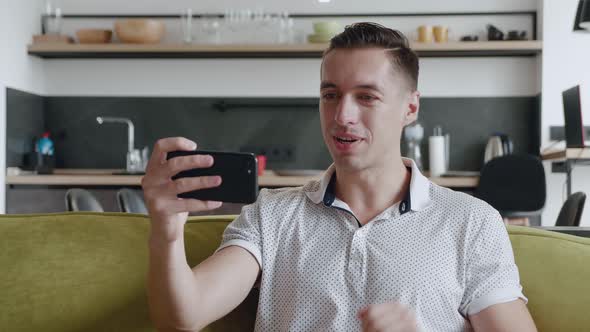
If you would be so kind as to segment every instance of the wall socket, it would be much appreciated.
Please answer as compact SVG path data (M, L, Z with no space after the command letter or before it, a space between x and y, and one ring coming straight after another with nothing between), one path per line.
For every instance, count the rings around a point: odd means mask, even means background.
M561 141L565 140L565 130L564 126L551 126L549 127L550 131L550 135L549 139L553 141ZM590 126L584 126L585 136L586 139L590 138Z
M264 146L244 146L240 147L240 152L248 152L252 153L256 155L265 155L267 159L267 162L295 162L295 154L296 150L295 146L289 145L266 145Z

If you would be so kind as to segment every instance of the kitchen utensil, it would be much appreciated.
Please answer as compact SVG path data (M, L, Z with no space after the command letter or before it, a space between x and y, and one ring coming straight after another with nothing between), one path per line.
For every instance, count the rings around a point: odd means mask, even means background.
M445 141L445 173L449 170L450 166L450 134L448 133L444 135Z
M183 42L188 44L192 43L193 39L192 25L193 19L192 8L188 8L183 11L180 18L181 22L181 26L183 38L182 39Z
M466 36L462 36L460 40L463 41L478 41L479 37L476 35L464 35Z
M527 40L527 32L524 30L509 30L506 39L509 40Z
M76 31L76 35L79 43L109 43L112 38L112 30L98 29L80 29Z
M265 155L256 155L257 165L258 170L258 174L259 176L263 175L266 168L266 165L267 159Z
M61 34L63 20L62 19L62 13L61 8L57 8L53 9L50 3L47 3L46 14L43 20L43 24L45 29L45 34L53 34L57 35Z
M439 25L433 27L433 31L434 39L436 42L441 43L448 42L449 35L449 31L448 27Z
M165 27L163 22L151 19L129 19L127 20L122 20L115 22L115 32L120 41L124 43L159 43L165 32Z
M342 29L341 24L335 21L317 21L319 22L314 22L313 25L314 34L318 35L322 35L333 36L340 32Z
M509 136L504 134L497 133L493 135L489 138L485 149L484 158L484 164L491 160L497 157L512 154L513 152L513 143Z
M433 135L429 137L429 167L431 177L436 177L440 176L446 172L447 158L446 137L442 133L442 129L440 126L436 126L434 129Z
M504 155L511 154L513 153L513 143L509 136L505 134L499 134L500 138L501 138L503 151Z
M307 39L309 43L327 43L331 40L332 36L331 36L311 34L307 36Z
M421 142L424 136L424 128L420 123L416 122L413 124L405 127L404 132L404 137L407 144L406 156L414 161L417 167L421 170L423 169L422 159L420 145L421 147Z
M331 38L337 34L342 30L341 26L338 22L332 21L320 21L318 22L314 22L313 25L314 33L307 36L307 38L309 43L325 43L329 42Z
M433 30L432 26L427 25L423 25L418 27L417 31L418 37L417 36L417 41L423 43L429 43L433 41Z
M493 159L494 158L498 157L503 155L503 150L501 138L498 136L491 136L488 140L488 142L486 146L484 157L484 164Z
M493 25L489 24L487 26L488 36L488 40L492 41L496 40L503 40L504 38L504 32L503 32Z
M196 38L198 43L207 44L221 44L221 27L219 19L217 16L209 14L203 14L199 20L200 24L198 28Z

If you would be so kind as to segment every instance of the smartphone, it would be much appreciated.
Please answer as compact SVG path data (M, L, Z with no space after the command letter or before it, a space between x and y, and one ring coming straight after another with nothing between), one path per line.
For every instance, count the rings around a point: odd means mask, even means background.
M233 203L240 203L249 204L255 202L258 194L257 161L254 154L247 153L210 151L194 150L196 151L175 151L167 153L167 160L176 157L194 155L211 155L215 161L210 168L197 168L183 171L173 176L173 180L186 177L211 176L217 175L222 177L222 182L220 186L213 188L207 188L178 194L178 198L192 198L202 200L209 200Z

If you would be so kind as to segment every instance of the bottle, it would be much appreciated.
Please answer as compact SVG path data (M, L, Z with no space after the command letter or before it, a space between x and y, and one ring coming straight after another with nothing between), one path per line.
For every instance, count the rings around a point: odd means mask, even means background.
M433 136L429 136L429 160L430 176L437 177L445 173L447 165L446 158L447 151L446 150L446 137L442 134L442 130L440 126L435 126Z
M54 154L54 146L53 142L50 138L50 132L45 132L42 136L37 142L36 149L36 151L42 155L46 155L53 156Z

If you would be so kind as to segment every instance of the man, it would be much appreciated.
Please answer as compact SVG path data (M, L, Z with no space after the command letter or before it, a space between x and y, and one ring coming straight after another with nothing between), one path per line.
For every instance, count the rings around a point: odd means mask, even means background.
M182 170L213 165L210 157L197 156L164 160L168 151L196 149L196 144L186 139L172 138L158 141L142 183L152 222L148 291L153 320L163 330L198 330L228 313L244 299L258 280L261 289L255 330L300 331L460 331L471 326L477 331L536 331L526 307L508 236L499 213L485 203L470 196L437 186L423 176L412 161L400 156L400 138L403 127L415 121L419 112L418 60L402 33L371 23L359 23L348 27L332 40L324 55L321 69L320 110L323 136L334 162L320 181L313 181L302 187L261 191L256 203L245 207L240 215L225 231L222 243L216 253L191 270L186 261L183 240L183 228L188 212L215 209L222 203L176 199L176 193L219 185L222 178L208 177L172 181L170 177Z

